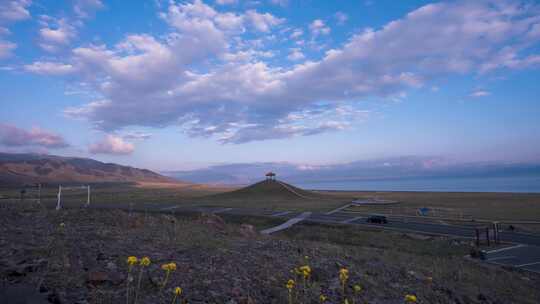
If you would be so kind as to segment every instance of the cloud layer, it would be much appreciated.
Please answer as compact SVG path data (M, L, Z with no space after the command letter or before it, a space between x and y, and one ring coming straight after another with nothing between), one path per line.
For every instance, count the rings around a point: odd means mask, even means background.
M540 15L538 5L509 1L454 1L426 5L378 29L366 29L354 35L341 47L326 51L320 59L307 59L299 49L291 49L288 57L300 63L289 67L271 65L268 60L277 51L266 46L265 37L277 35L276 30L286 25L286 20L267 13L249 10L242 13L220 11L200 1L188 3L172 3L159 15L170 27L170 33L161 37L144 34L131 34L115 45L87 45L74 48L67 60L48 61L40 60L26 66L25 70L39 74L68 75L90 83L101 98L85 105L66 109L67 116L89 119L100 130L112 131L131 126L163 127L177 124L190 136L215 138L224 143L243 143L252 141L310 135L345 128L365 113L360 110L362 100L369 97L391 98L404 95L407 91L423 87L435 79L455 74L483 74L502 69L520 69L540 65L540 56L533 51L540 39ZM316 19L308 27L313 39L329 34L331 30L323 20ZM304 34L300 29L283 34L297 38Z
M35 127L28 131L12 125L0 123L0 144L7 147L28 147L57 148L64 148L69 146L61 135L56 134L52 132Z

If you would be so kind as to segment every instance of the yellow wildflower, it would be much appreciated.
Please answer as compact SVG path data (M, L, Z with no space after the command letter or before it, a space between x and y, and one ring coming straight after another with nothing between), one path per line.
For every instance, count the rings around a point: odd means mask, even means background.
M176 287L174 291L175 295L177 295L177 296L182 294L182 288L178 287Z
M344 302L344 304L349 304L349 303L348 299L345 299Z
M357 284L353 286L353 289L355 293L360 293L362 291L362 287L359 285Z
M173 262L165 264L164 264L160 267L164 270L169 272L171 271L175 271L176 269L176 264Z
M164 263L161 267L166 273L165 278L162 284L161 290L165 287L168 281L170 273L171 272L176 270L176 264L173 262L165 264Z
M291 292L295 285L295 281L291 279L289 279L286 285L286 287L289 291L290 292Z
M151 262L149 258L147 257L143 257L140 261L140 265L145 266L149 266Z
M133 256L129 256L127 259L127 261L128 265L133 266L131 265L135 265L138 261L137 257Z
M327 301L327 297L323 294L321 294L319 298L321 303L322 303Z
M339 271L339 277L340 281L344 284L348 279L349 277L348 273L349 273L347 269L345 268L341 268Z
M305 278L309 277L311 273L311 269L310 266L307 265L299 267L300 272Z
M417 297L415 295L407 294L405 297L405 302L408 303L416 303L417 301Z
M174 296L172 301L171 304L175 304L177 302L176 300L182 293L182 289L180 287L176 287L174 290Z

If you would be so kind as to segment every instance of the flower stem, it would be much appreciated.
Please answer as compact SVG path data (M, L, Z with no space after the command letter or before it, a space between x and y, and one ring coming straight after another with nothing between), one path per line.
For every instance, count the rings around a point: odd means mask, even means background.
M168 281L169 276L170 274L170 272L171 271L167 270L165 278L160 289L161 292L165 287Z
M144 271L144 267L141 267L139 274L137 288L135 295L135 297L134 304L136 304L138 299L139 292L142 279L143 271Z

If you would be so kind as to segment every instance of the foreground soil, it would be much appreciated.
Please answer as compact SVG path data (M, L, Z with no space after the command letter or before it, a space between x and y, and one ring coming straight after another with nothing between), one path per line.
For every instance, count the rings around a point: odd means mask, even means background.
M340 268L348 268L350 276L346 283L345 295L350 303L402 303L406 294L417 295L419 303L540 303L540 277L534 274L491 266L464 258L470 245L463 241L375 231L359 231L341 227L300 226L276 236L260 236L256 230L274 224L263 219L243 218L221 218L209 215L186 217L159 214L129 213L113 210L46 210L32 203L24 204L4 204L0 206L0 303L128 303L133 303L138 288L137 303L172 303L174 287L178 286L184 290L176 303L289 303L286 281L294 278L297 283L291 294L293 303L319 303L321 293L328 297L327 303L343 303L345 297L337 275ZM134 266L128 281L127 256L150 257L149 267ZM292 269L307 264L313 270L305 283ZM165 272L160 266L174 261L177 266L163 287ZM355 295L351 287L358 284L363 290ZM137 289L140 270L142 269L141 284Z

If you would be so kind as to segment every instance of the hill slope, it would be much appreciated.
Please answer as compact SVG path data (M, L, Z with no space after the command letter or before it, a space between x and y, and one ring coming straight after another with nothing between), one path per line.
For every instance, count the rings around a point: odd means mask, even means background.
M265 180L237 190L214 195L213 198L232 200L240 200L249 201L266 200L270 201L277 200L300 200L323 199L328 197L319 193L304 190L280 181Z
M174 182L169 178L145 169L141 169L110 163L105 163L91 159L85 158L65 157L50 155L28 154L20 154L0 153L0 183L6 185L13 184L34 183L38 182L45 183L70 182L98 183L103 182Z

